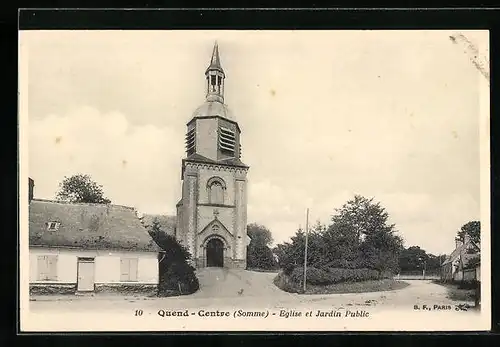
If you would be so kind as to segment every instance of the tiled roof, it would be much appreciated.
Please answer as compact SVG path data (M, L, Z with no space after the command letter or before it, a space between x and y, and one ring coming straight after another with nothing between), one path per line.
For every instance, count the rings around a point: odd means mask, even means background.
M87 249L103 249L149 251L156 252L161 250L152 239L133 208L119 205L105 204L66 203L47 200L33 199L29 207L29 246L64 247ZM56 222L60 224L57 230L52 231L46 230L48 222Z
M160 226L161 230L170 235L175 235L176 220L175 216L162 215L156 214L144 214L142 218L143 224L147 230L151 230L154 220L157 220Z

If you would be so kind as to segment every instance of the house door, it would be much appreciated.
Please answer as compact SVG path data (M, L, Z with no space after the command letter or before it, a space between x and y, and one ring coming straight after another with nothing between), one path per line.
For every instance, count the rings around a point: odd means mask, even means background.
M78 264L77 291L83 292L94 291L94 265L95 263L93 258L78 258Z
M224 267L224 245L222 241L215 238L210 240L207 244L206 252L207 260L207 267Z

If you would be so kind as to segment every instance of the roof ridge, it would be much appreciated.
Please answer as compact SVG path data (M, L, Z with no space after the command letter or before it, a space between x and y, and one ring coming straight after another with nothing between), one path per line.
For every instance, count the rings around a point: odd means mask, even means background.
M32 201L45 202L59 204L71 205L90 206L104 206L119 207L131 210L136 210L136 208L131 206L122 205L116 204L94 203L74 202L63 201L59 200L51 199L33 198Z

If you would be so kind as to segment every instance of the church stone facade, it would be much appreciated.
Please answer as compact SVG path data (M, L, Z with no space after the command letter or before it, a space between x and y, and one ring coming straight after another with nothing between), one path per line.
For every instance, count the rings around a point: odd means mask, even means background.
M191 120L187 123L186 144L186 156L182 161L182 197L177 205L176 238L189 249L193 259L193 265L197 268L209 267L246 268L246 250L250 240L247 234L247 174L249 167L241 161L240 129L231 112L224 102L224 87L225 73L221 65L217 42L213 50L210 64L205 73L206 83L206 101L196 109Z

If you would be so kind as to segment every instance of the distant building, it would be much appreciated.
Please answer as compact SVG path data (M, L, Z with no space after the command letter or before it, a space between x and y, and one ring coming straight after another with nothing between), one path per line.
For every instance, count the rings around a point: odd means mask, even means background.
M441 280L445 281L466 282L474 281L475 280L480 281L480 261L475 261L480 255L480 248L470 239L469 235L466 235L463 242L457 239L455 241L455 249L444 261L441 266Z
M246 268L246 250L250 240L247 234L247 174L249 167L241 161L240 128L224 101L224 85L225 73L221 65L217 43L215 44L210 64L205 73L206 87L206 101L196 109L191 120L187 123L186 146L186 156L182 161L182 196L177 205L177 218L176 237L180 243L187 247L191 254L196 268L209 267Z
M156 294L159 278L159 259L160 249L150 236L133 208L118 205L67 203L32 198L29 208L29 226L30 294L114 292L131 293L136 292Z

